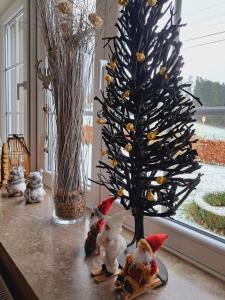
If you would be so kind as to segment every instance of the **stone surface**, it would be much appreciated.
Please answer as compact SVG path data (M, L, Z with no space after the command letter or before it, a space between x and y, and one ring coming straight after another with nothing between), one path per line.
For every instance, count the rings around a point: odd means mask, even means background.
M83 246L88 228L88 218L79 224L67 226L54 225L52 222L52 214L53 206L50 193L42 203L31 205L25 205L23 198L8 198L3 191L0 197L0 240L40 300L72 300L76 299L89 300L107 300L116 299L114 293L113 280L97 285L90 276L90 270L101 263L100 258L91 258L85 259ZM166 287L153 291L149 294L138 298L141 300L204 300L225 300L225 287L224 283L191 265L172 255L162 250L158 253L169 270L169 281ZM130 233L126 231L125 236L130 239Z

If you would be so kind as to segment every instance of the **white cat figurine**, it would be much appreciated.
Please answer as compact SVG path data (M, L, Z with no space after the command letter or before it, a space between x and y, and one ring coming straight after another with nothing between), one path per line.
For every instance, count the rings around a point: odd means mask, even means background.
M39 171L31 172L28 178L28 183L24 194L25 198L26 204L31 203L37 203L41 202L44 198L46 194L46 193L43 187L42 180L42 170Z
M24 176L24 170L20 165L18 168L14 167L10 172L7 188L7 193L8 191L9 196L19 196L23 195L24 191L25 191L26 187Z

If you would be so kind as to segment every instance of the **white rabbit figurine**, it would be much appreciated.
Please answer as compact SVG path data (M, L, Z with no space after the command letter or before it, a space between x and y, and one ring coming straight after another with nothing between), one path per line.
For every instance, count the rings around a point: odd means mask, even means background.
M20 165L18 168L14 167L10 172L9 178L7 186L7 191L10 197L11 196L19 196L23 195L24 191L25 191L26 187L24 176L24 170Z
M37 203L41 202L44 198L46 194L46 193L43 187L42 180L42 170L38 170L40 171L31 172L28 178L28 183L24 194L25 198L26 204L31 203Z

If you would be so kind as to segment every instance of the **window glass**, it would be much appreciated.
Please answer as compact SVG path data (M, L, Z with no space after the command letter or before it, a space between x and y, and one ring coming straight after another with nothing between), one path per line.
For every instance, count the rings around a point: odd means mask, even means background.
M25 113L26 109L25 96L24 88L17 89L17 85L24 82L24 63L23 59L24 41L24 30L23 15L23 11L20 11L5 27L5 55L6 59L5 64L5 87L6 109L6 135L13 134L21 134L25 136L25 120L26 122ZM19 95L19 100L17 99Z
M224 75L225 57L225 32L223 29L225 22L225 1L217 0L213 1L203 0L183 0L182 15L183 22L189 24L181 30L181 40L183 44L182 54L185 62L183 73L184 81L192 83L192 92L201 98L203 106L197 109L195 126L197 143L193 146L196 148L202 167L200 171L196 172L193 176L200 172L203 173L201 182L179 209L175 217L175 219L211 234L215 236L225 239L225 95L225 79Z

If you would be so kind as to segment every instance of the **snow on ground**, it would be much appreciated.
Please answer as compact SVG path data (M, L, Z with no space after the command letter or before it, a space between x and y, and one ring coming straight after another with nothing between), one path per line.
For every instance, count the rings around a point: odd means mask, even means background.
M196 190L192 192L192 193L188 198L182 205L177 212L176 216L174 218L177 220L201 229L208 232L221 237L221 236L209 230L198 224L193 220L191 216L188 216L188 215L185 208L189 204L195 199L197 199L202 198L206 194L213 192L220 192L225 191L225 166L203 164L201 169L200 172L204 174L201 179L201 181ZM199 169L198 172L196 173L199 173Z

